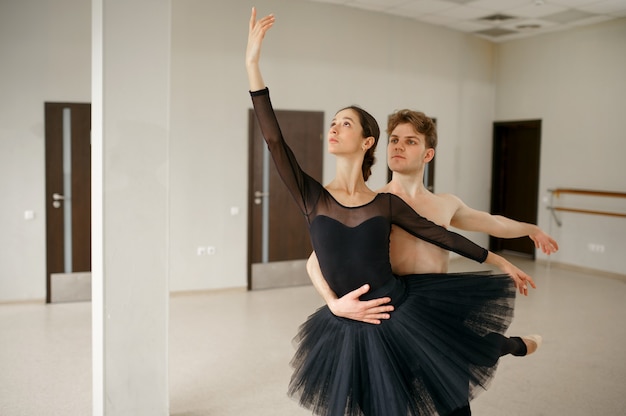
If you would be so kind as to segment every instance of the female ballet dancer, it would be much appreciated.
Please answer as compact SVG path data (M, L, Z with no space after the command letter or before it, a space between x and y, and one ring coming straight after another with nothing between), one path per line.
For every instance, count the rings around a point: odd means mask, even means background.
M325 187L303 172L283 137L259 68L260 50L265 35L275 22L273 14L257 20L254 7L250 19L246 63L251 97L258 121L278 171L308 223L311 239L323 273L333 291L341 296L368 282L371 288L366 298L390 297L395 308L392 318L378 325L371 325L334 316L327 307L320 308L302 325L296 338L297 350L292 361L294 369L288 394L299 399L300 404L320 415L383 416L448 414L465 405L468 398L467 379L472 388L485 387L494 374L501 345L501 340L512 319L515 290L511 277L524 283L531 278L501 257L421 217L400 198L392 194L377 194L364 184L370 172L380 132L375 119L364 110L352 105L337 112L328 131L329 152L336 156L337 176ZM429 296L423 296L421 285L393 276L389 260L389 234L393 223L415 236L479 262L485 262L499 267L505 274L462 279L449 275L429 284ZM432 309L428 303L438 303L451 293L464 304L449 310Z

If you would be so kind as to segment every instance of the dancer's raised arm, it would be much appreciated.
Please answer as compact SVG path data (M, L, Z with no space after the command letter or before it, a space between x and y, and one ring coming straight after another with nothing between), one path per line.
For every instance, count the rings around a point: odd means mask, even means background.
M262 18L257 21L256 16L256 10L253 6L249 24L248 42L246 52L246 69L247 69L250 91L259 91L266 87L260 71L259 64L262 43L266 33L273 25L275 21L275 17L271 14Z

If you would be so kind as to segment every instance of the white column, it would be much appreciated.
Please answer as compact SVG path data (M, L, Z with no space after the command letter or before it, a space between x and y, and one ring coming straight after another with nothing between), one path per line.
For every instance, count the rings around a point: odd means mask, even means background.
M168 197L169 83L171 0L92 0L92 247L93 415L159 416L169 414L167 344L168 308Z

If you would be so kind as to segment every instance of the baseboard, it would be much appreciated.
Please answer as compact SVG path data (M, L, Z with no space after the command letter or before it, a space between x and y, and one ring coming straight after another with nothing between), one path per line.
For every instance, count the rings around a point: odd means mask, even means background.
M543 265L550 267L554 267L572 271L580 272L581 273L592 274L596 276L619 280L626 281L626 274L615 273L597 269L591 268L559 262L547 259L537 259L536 262Z
M91 301L91 272L76 272L72 273L52 273L50 282L51 286L51 292L50 301L51 303L74 302Z

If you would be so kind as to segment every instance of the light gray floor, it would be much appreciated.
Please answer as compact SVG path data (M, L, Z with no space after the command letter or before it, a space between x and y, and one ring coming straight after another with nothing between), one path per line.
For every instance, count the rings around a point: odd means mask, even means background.
M497 375L489 390L472 402L473 414L477 416L562 416L626 415L626 282L584 272L568 270L513 258L514 262L532 275L539 286L528 298L518 297L515 320L508 334L542 333L545 343L536 354L523 358L506 357L501 360ZM322 302L311 286L248 292L237 290L172 297L170 305L170 392L171 414L177 416L297 416L311 414L286 397L285 391L290 375L289 360L293 352L291 340L298 326ZM0 416L83 416L91 414L90 303L51 304L29 304L0 305ZM451 271L478 270L475 265L455 259Z

